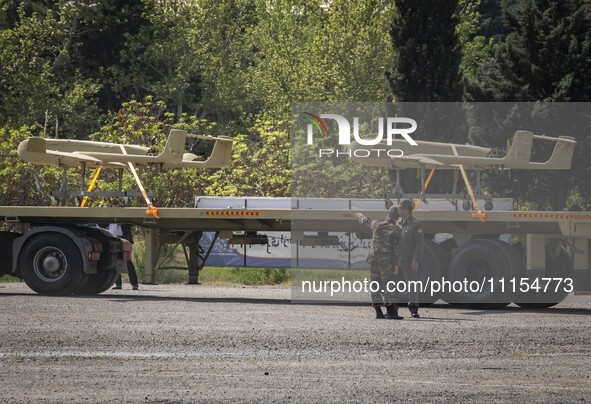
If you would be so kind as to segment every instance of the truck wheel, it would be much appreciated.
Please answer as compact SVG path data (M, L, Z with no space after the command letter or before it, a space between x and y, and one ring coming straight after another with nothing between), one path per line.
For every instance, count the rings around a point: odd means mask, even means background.
M441 268L440 257L437 250L440 247L431 241L425 240L423 257L418 268L418 279L424 283L434 280L440 280L442 271ZM431 296L430 288L426 288L424 293L419 293L419 306L423 307L427 307L439 300L440 294L434 294ZM403 305L407 304L409 300L409 296L407 292L401 293L399 295L399 302Z
M92 295L99 294L105 291L111 287L115 282L119 274L115 269L111 269L113 270L104 271L89 276L88 280L85 284L81 286L79 290L75 293L79 295Z
M481 309L496 309L506 307L511 301L511 296L505 287L505 292L502 291L498 280L503 278L507 279L513 277L512 266L502 247L490 240L473 240L459 249L451 260L448 277L452 285L452 294L448 295L451 303L460 303L472 308Z
M510 271L518 282L526 273L523 258L519 251L507 243L497 239L495 240L489 240L491 241L499 246L502 250L509 262L510 267ZM519 293L515 293L512 290L508 292L508 294L511 298L512 303L513 302L519 299ZM505 288L509 287L512 289L512 286L507 278L505 280Z
M431 241L425 241L425 243L430 245L433 249L439 263L441 271L441 276L446 276L449 268L449 257L445 250L439 245Z
M57 234L41 234L28 242L21 252L18 265L24 280L30 288L40 294L53 295L67 295L73 293L85 281L87 276L83 271L82 257L76 245L67 237Z
M556 291L557 282L551 282L548 286L547 292L542 292L548 281L544 281L538 276L538 285L542 288L539 292L533 291L521 295L516 304L524 308L549 308L559 303L567 297L569 293L564 291L563 284L559 285L558 291ZM567 251L561 247L558 257L554 258L547 256L545 264L546 268L543 277L550 278L573 278L574 274L570 257ZM531 285L536 277L529 277L529 284Z

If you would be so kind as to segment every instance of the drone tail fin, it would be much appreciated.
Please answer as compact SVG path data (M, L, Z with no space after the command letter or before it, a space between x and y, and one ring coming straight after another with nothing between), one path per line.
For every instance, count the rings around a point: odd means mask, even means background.
M533 138L534 136L533 132L520 130L516 131L513 142L505 159L514 162L524 162L528 163L531 158Z
M573 155L575 142L573 138L562 136L555 139L556 143L553 152L551 156L547 162L543 163L547 169L570 169Z

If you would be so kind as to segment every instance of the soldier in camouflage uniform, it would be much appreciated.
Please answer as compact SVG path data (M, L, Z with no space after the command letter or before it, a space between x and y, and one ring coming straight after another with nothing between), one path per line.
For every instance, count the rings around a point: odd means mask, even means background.
M404 200L400 205L400 209L401 219L400 224L402 232L400 244L400 251L398 263L395 271L398 275L400 269L402 278L407 282L417 281L419 264L423 256L424 242L424 236L421 222L412 216L413 204L411 200ZM414 318L419 318L418 309L418 291L409 290L409 302L408 306L411 313ZM398 292L395 292L395 301L398 301Z
M391 207L388 211L386 221L372 220L360 213L356 213L359 222L371 228L372 230L372 239L371 248L367 260L370 265L371 281L379 283L379 291L371 293L372 297L372 305L376 312L376 319L402 319L397 314L397 306L395 306L395 297L393 293L387 291L387 283L395 280L394 268L398 260L399 243L401 231L396 223L399 217L398 211L396 207ZM385 317L380 306L385 305L387 310L387 314Z

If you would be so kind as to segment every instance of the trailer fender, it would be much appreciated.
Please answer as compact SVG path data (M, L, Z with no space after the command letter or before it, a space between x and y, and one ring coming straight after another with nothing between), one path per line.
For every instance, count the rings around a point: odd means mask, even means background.
M93 242L99 242L91 238L79 229L75 227L47 226L41 226L30 231L14 240L12 248L12 254L13 258L12 265L12 273L16 273L21 251L28 241L32 238L40 234L60 234L69 238L76 246L80 252L82 259L83 271L88 274L97 274L97 261L91 261L86 259L88 252L93 251Z

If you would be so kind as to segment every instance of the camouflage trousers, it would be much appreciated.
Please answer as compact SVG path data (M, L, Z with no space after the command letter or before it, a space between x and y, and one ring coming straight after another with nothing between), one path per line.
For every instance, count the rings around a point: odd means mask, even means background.
M395 297L393 292L388 292L387 286L389 282L395 281L394 268L393 259L389 259L387 260L372 260L370 263L370 271L372 286L376 282L379 286L378 290L374 293L375 286L372 287L371 297L372 299L372 305L375 307L393 305L396 301Z
M418 290L413 291L414 286L409 289L409 282L416 282L418 279L418 270L412 270L411 266L411 262L400 262L399 268L399 272L395 279L398 283L403 280L406 282L409 300L408 307L411 313L415 313L418 312L419 295ZM397 289L394 293L394 301L397 302L399 301L399 293Z

